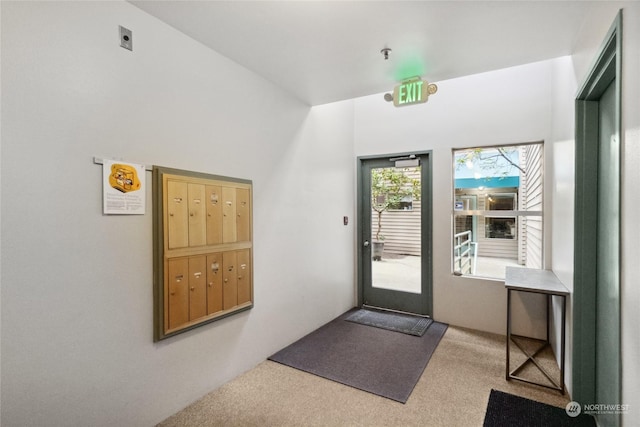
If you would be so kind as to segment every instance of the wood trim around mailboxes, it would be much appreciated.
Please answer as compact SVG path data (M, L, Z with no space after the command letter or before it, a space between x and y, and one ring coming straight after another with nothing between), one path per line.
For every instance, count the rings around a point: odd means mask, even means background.
M253 307L253 275L252 182L247 180L154 166L153 171L154 281L154 340L158 341L249 309Z

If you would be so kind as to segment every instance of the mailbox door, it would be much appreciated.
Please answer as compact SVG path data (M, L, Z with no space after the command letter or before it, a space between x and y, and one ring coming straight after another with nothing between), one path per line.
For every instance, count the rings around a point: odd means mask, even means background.
M226 310L234 307L238 304L237 274L237 257L235 251L223 252L223 309Z
M168 217L167 222L168 244L168 248L171 249L186 247L189 245L188 200L188 187L186 183L182 182L169 180L167 183L167 211Z
M250 204L251 202L249 189L238 188L236 191L236 198L237 210L236 217L237 241L242 242L251 240L251 231L250 222L251 208Z
M237 255L238 281L237 285L238 293L237 299L238 305L252 301L251 288L251 254L250 249L245 249L243 250L238 250Z
M206 215L205 192L205 186L201 184L188 183L189 208L189 216L188 220L189 228L189 245L190 247L206 245Z
M206 223L207 245L213 245L222 243L222 207L223 201L221 191L222 191L220 186L208 185L205 187L206 211L207 216Z
M206 281L207 277L206 264L206 256L202 255L203 256L189 257L189 320L192 321L197 319L206 315L207 302L206 295Z
M233 243L237 241L236 216L236 189L229 187L222 187L223 203L222 210L223 208L223 243Z
M207 256L206 264L207 272L207 314L212 314L222 310L223 308L223 266L222 253L214 253Z
M168 301L168 325L169 329L174 329L189 321L189 295L188 288L189 280L188 276L189 270L188 258L176 258L168 261L167 295Z

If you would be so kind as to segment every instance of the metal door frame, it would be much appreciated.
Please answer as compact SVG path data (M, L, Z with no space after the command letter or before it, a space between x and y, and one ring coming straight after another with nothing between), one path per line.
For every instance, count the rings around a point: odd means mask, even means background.
M370 229L371 213L364 210L370 206L370 200L367 204L368 195L363 194L365 180L363 176L363 169L365 162L414 155L421 159L421 256L422 260L421 271L422 294L415 294L416 304L419 310L414 313L433 317L433 237L432 224L433 220L432 197L433 192L432 185L432 150L418 152L396 153L383 155L361 156L357 157L357 243L357 303L360 308L364 305L364 271L367 261L370 263L370 248L364 247L364 242L370 238L365 229L368 223Z
M622 11L620 11L608 32L599 54L576 98L575 196L574 253L573 328L573 364L572 369L573 399L581 403L596 403L596 311L597 301L596 284L597 262L597 235L594 231L598 225L597 209L593 209L598 201L597 191L599 162L597 153L599 138L598 120L600 96L615 78L616 114L615 130L619 136L621 145L623 136L621 130ZM618 347L618 358L622 353Z

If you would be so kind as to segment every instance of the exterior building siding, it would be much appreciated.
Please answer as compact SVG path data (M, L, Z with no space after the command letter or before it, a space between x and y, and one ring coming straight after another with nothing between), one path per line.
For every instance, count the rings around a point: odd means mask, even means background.
M526 145L522 151L522 166L528 172L522 175L521 181L523 184L521 188L520 206L520 210L543 211L543 144ZM522 242L519 252L521 263L530 268L543 268L542 250L543 238L543 221L542 217L528 216L530 217L523 217L521 230L522 236L521 240Z

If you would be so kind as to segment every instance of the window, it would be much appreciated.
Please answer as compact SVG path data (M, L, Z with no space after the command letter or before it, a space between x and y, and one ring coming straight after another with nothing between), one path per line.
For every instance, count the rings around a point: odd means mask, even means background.
M510 217L505 218L499 217L493 217L489 215L485 217L485 238L490 238L513 239L516 237L516 217ZM517 210L516 193L497 193L497 194L487 194L485 205L489 211L494 210L505 210L510 211ZM512 190L517 191L517 187Z
M542 220L543 214L543 143L463 149L453 151L454 198L453 215L453 273L459 275L504 279L506 266L517 265L533 268L542 268L543 234Z
M412 195L408 195L401 198L397 201L393 203L391 203L389 209L392 210L412 210L413 208L413 197Z

